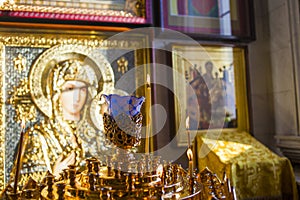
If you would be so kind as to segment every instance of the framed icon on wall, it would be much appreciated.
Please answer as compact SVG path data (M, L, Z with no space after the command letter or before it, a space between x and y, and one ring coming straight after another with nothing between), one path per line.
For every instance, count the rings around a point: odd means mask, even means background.
M179 134L178 145L182 146L186 145L187 141L186 131L192 134L192 138L199 132L206 132L210 130L216 131L225 129L229 131L243 130L246 131L249 129L248 114L246 91L245 71L246 67L245 60L245 49L240 47L209 45L199 45L197 46L176 44L172 46L172 64L175 72L184 75L187 84L183 84L175 79L173 79L174 91L180 95L181 99L174 99L175 105L175 113L176 129ZM189 123L183 127L178 124L183 121Z
M163 27L182 32L191 36L198 37L214 38L235 39L249 41L253 40L255 36L254 32L253 17L253 6L251 0L225 0L227 1L219 0L161 0L161 26Z

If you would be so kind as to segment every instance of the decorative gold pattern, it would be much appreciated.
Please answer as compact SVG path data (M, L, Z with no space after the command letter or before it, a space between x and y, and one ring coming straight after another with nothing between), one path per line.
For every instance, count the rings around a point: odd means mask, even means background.
M211 133L206 135L204 134L198 134L195 139L195 154L197 158L197 166L200 171L207 167L215 173L218 177L222 177L225 172L230 179L233 187L235 188L237 199L269 198L280 199L298 199L296 183L292 167L290 161L284 157L280 157L271 151L246 132L224 132L217 138Z
M73 13L80 14L86 14L100 16L119 16L129 18L135 17L132 14L124 11L106 10L100 10L88 9L78 8L58 7L48 6L50 7L42 6L23 5L7 6L7 5L2 9L7 10L20 11L39 12L59 13L68 14L75 14Z
M127 72L128 70L128 60L124 57L122 57L117 61L118 65L118 72L121 72L123 74Z
M14 1L15 0L4 0L0 6L1 9L6 10L14 10L16 5Z
M222 182L219 178L219 177L207 168L204 168L200 173L200 181L203 185L203 189L201 193L203 199L218 199L235 200L235 196L234 189L230 184L230 182L228 178L224 174L224 179Z
M119 119L115 120L113 117L106 113L104 113L103 119L104 127L104 131L106 138L118 147L124 149L132 149L132 148L140 145L141 139L142 118L143 118L142 114L140 113L133 117L124 114L120 114L120 115L116 117ZM119 127L117 122L122 122L122 128Z
M15 68L16 68L16 71L17 69L20 74L23 70L24 70L26 66L26 62L27 62L25 57L22 56L22 54L18 54L18 55L17 57L13 59Z
M29 121L34 121L36 120L35 115L36 117L36 109L31 99L31 95L29 87L28 80L27 79L23 79L22 81L21 79L19 86L15 87L14 86L14 91L8 93L12 96L8 99L8 103L15 106L16 112L16 122L20 123L23 119L28 122Z
M46 1L38 3L32 3L32 1L26 2L22 1L7 0L1 4L0 8L3 10L17 11L26 12L39 12L50 13L73 14L93 15L98 16L109 16L118 17L133 18L137 16L145 18L146 15L145 2L144 0L133 1L135 6L124 5L119 5L119 6L111 4L106 4L94 2L82 2L78 3L53 1Z
M137 16L145 18L146 12L145 0L137 0L136 5L135 4L137 12Z
M5 45L16 46L30 46L43 47L48 48L57 45L65 44L65 45L69 44L72 45L76 44L77 45L81 45L91 47L113 48L128 49L137 49L143 47L144 41L143 40L139 41L131 39L132 40L115 40L111 39L106 41L104 38L109 36L99 36L99 39L93 39L89 36L81 36L81 37L71 34L67 37L72 37L68 39L64 36L60 35L54 36L51 34L37 34L37 35L25 33L22 33L15 34L7 33L1 33L0 38L1 43Z
M5 102L4 98L5 88L3 84L4 80L3 72L1 69L0 74L0 110L1 108L0 117L0 161L0 190L2 190L4 188L5 184L5 175L6 177L5 168L5 157L6 153L5 144L5 106L4 102ZM5 64L5 58L3 57L4 53L4 46L3 46L0 41L0 56L1 54L0 62L0 66L5 67L4 62Z

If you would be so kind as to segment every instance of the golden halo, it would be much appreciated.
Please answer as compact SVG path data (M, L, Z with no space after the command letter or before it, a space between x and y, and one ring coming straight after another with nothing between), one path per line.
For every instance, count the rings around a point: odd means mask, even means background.
M105 57L105 56L95 49L93 48L81 45L59 45L50 48L40 55L33 65L30 72L29 77L29 86L31 94L33 101L40 111L47 116L51 118L52 112L52 105L47 93L47 81L49 74L54 66L58 63L65 60L72 59L76 59L90 66L93 70L96 76L98 81L102 80L103 84L102 92L114 91L114 75L113 70L109 62ZM91 115L98 115L94 119L101 117L99 113L91 113ZM97 95L95 94L96 96L92 96L94 99ZM93 109L90 111L93 112Z

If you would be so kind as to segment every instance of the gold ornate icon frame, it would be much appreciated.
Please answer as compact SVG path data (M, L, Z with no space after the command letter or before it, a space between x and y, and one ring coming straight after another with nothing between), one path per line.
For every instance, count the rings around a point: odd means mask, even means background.
M10 27L5 29L0 29L0 104L1 108L0 127L0 191L4 188L7 183L14 159L21 130L20 123L21 119L25 117L27 129L34 125L38 120L50 115L49 111L50 107L45 100L45 91L40 87L46 77L42 72L48 69L51 64L51 60L55 59L62 60L68 58L82 59L88 62L94 62L97 66L102 65L106 66L102 69L103 88L108 94L114 86L114 84L120 76L136 66L142 66L145 68L143 76L136 76L135 84L142 85L146 83L146 79L150 54L148 49L143 49L147 44L149 40L148 36L135 34L126 38L127 41L118 39L106 40L116 32L81 31L63 30L59 31L51 29L34 29ZM110 50L112 51L117 50L127 52L116 60L112 62L107 58ZM140 87L135 91L138 96L146 96L146 85L144 87ZM94 111L98 113L97 102L92 102L91 106L95 106ZM99 124L96 115L90 119ZM92 53L98 50L102 53ZM29 75L35 78L28 79Z
M88 21L95 22L115 23L142 24L148 24L152 23L152 11L150 0L140 0L118 1L94 0L79 1L63 0L45 0L41 1L21 0L3 0L0 4L0 15L15 18L27 18L40 20L41 19L64 21L80 21L84 22Z

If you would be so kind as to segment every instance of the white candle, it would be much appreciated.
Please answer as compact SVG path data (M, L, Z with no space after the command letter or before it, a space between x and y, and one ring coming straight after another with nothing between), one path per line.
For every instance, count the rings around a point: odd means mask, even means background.
M145 147L145 153L149 153L150 151L150 140L151 134L150 136L151 129L150 120L151 110L150 112L151 102L151 90L150 79L150 75L148 74L147 73L146 82L147 80L146 85L146 130Z
M190 137L189 124L189 115L186 119L186 129L188 137L188 148L190 148L191 144Z
M189 161L188 172L190 176L191 178L193 174L193 153L191 149L192 148L188 148L187 152L187 156Z

